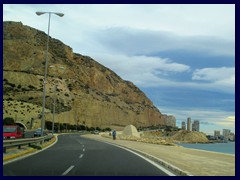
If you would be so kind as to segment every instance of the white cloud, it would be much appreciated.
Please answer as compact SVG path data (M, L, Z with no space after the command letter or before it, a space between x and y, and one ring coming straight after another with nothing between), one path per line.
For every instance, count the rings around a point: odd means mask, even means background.
M195 80L202 80L210 82L211 85L217 87L227 89L229 89L229 91L233 91L234 93L235 85L235 68L233 67L222 67L218 68L208 68L198 69L193 72L192 79Z
M225 79L232 79L232 77L235 77L235 68L223 67L219 67L221 68L210 68L196 69L193 73L192 79L195 80L199 80L216 81L221 81Z
M233 115L231 116L227 116L229 117L224 118L224 120L216 122L216 124L224 126L227 128L230 128L235 127L235 116Z
M173 79L169 79L169 76L174 75L181 76L181 73L189 73L191 69L188 65L173 62L172 60L157 57L141 56L130 56L122 54L110 54L97 53L90 55L99 62L108 67L114 71L118 74L125 80L131 81L140 87L159 87L178 88L180 87L185 88L189 88L201 90L213 91L229 93L235 93L235 81L230 79L234 76L234 68L210 68L205 69L201 70L200 69L194 72L194 80L201 80L205 79L210 81L204 82L200 82L177 81ZM220 72L223 76L219 77L214 73L219 74Z
M235 116L233 115L234 116L229 116L224 119L231 122L235 122Z
M129 56L121 54L116 54L112 55L108 54L104 54L100 53L102 54L94 54L93 57L98 61L112 69L124 79L129 80L141 86L159 86L159 83L163 83L165 84L170 83L172 82L168 80L165 78L169 75L167 74L176 73L181 73L187 71L189 71L190 67L186 65L173 62L170 60L156 57L140 56Z

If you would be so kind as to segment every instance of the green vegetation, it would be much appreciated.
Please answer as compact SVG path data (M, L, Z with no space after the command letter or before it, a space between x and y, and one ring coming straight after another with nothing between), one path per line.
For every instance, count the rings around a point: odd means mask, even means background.
M3 125L11 125L15 124L15 122L13 118L11 117L7 117L3 119Z

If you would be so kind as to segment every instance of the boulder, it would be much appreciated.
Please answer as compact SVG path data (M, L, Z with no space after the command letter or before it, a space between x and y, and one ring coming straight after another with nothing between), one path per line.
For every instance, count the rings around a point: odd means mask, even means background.
M140 138L140 135L135 126L131 125L129 125L125 127L122 134L126 136L131 136L135 137Z

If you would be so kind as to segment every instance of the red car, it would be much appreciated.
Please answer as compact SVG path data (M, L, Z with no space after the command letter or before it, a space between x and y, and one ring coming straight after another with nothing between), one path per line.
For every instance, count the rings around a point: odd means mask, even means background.
M23 138L23 128L20 127L16 125L4 125L3 128L3 139L10 139Z

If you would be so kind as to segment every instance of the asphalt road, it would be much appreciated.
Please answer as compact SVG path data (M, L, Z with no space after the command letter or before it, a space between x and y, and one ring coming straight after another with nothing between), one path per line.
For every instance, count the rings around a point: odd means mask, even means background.
M53 146L41 152L21 160L10 163L3 166L3 175L6 176L166 176L167 174L163 172L158 168L153 165L142 158L130 152L118 147L101 142L84 138L76 134L72 134L68 135L62 135L58 136L58 142Z

